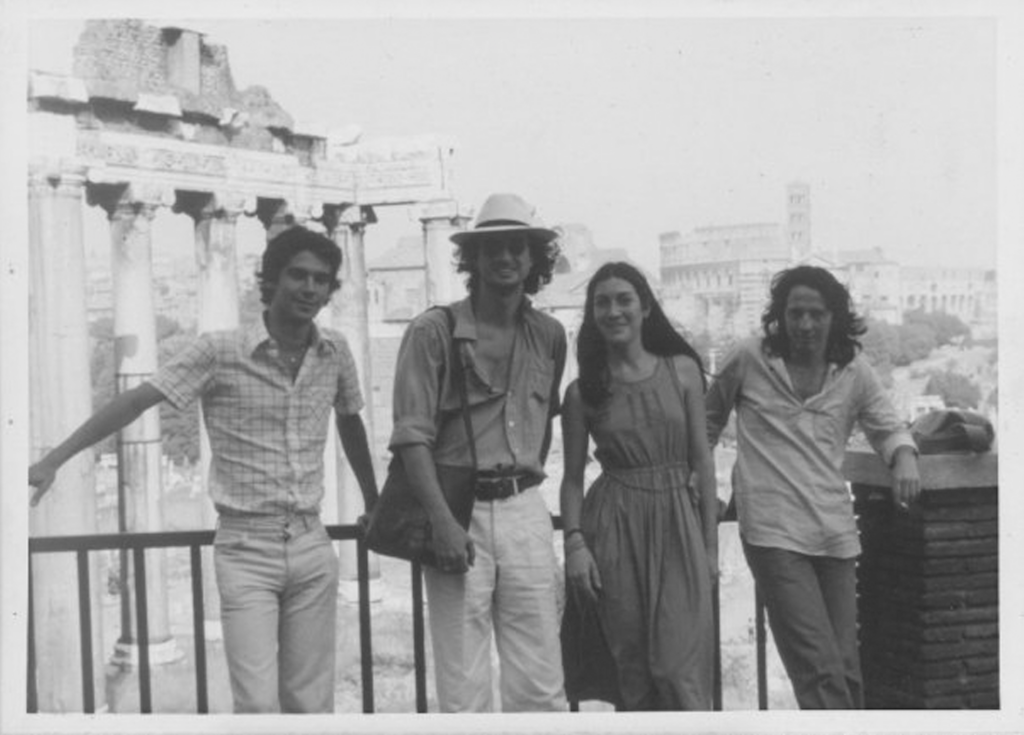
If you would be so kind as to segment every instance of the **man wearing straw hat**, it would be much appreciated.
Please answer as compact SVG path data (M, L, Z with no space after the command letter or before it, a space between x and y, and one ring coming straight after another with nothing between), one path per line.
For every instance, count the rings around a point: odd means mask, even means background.
M438 701L443 712L484 712L493 710L491 674L491 634L499 652L501 709L505 711L565 710L556 591L557 573L550 513L538 490L551 437L552 419L559 411L559 390L567 349L565 331L557 320L532 308L528 297L550 281L558 251L554 243L557 233L538 224L531 206L514 194L493 194L481 207L474 228L451 236L457 247L458 271L467 273L468 297L451 305L455 329L450 332L444 312L434 308L414 319L405 334L398 356L394 392L394 428L389 447L402 458L414 490L430 516L439 563L425 572ZM457 387L451 385L446 364L453 338L460 344L479 472L469 530L459 525L445 504L434 465L472 466Z

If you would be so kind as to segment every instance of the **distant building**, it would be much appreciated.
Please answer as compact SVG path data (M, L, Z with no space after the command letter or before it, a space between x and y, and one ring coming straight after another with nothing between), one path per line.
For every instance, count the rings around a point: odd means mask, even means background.
M383 323L406 323L426 308L426 280L424 243L421 235L411 235L400 238L396 246L367 265L367 286L369 294L368 317L371 325Z
M861 315L894 325L902 322L902 315L905 310L901 296L901 268L898 263L885 257L881 248L850 251L839 251L837 257L839 262L836 272L844 275L846 283Z
M826 267L848 286L859 313L892 324L901 324L904 311L917 309L952 314L968 324L977 338L995 335L997 294L994 270L977 268L947 268L936 266L904 266L888 258L880 248L832 252L816 247L811 238L810 186L796 181L787 187L786 224L755 223L698 227L686 235L671 231L660 236L660 274L666 311L695 334L704 332L725 337L741 337L758 331L773 274L802 262Z

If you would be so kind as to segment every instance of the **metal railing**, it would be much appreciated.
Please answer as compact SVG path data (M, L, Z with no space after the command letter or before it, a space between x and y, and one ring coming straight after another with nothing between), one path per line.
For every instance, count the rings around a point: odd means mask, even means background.
M204 530L39 537L29 539L28 608L27 712L38 713L38 698L36 684L35 625L33 603L33 558L40 554L70 553L75 555L77 564L77 586L83 711L88 714L95 713L95 692L91 579L89 552L116 551L131 555L134 578L137 641L149 640L145 551L153 549L184 548L189 549L192 602L196 711L201 714L209 713L203 584L202 548L213 544L215 531ZM355 541L357 546L358 596L362 700L363 713L375 712L369 580L369 555L356 525L328 525L326 529L332 541ZM419 564L411 564L412 623L416 712L427 712L426 662L423 584ZM758 708L767 710L766 635L761 597L756 593L756 645ZM152 713L151 667L148 646L138 645L139 712ZM714 601L715 657L714 709L722 710L721 642L718 589L716 585ZM552 518L556 529L562 529L561 518L556 516ZM577 712L579 702L571 702L570 708Z

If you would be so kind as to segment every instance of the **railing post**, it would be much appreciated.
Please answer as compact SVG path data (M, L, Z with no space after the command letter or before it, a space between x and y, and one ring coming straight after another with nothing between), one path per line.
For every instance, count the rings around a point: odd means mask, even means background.
M146 582L145 548L140 546L133 549L133 559L136 587L136 617L138 632L138 641L143 642L148 641L148 606ZM141 643L138 647L139 663L139 669L140 713L147 714L152 712L150 673L149 646Z
M79 550L76 555L77 559L78 591L78 599L80 623L80 648L82 671L83 711L87 714L95 713L94 679L92 670L93 660L91 606L90 579L88 563L88 556L86 550Z
M420 713L427 712L426 678L424 610L422 572L420 564L415 562L411 564L413 611L414 664L416 691L416 711Z
M192 544L190 548L191 576L193 608L193 630L195 661L197 708L197 713L204 714L209 713L205 637L205 610L203 586L204 582L202 567L202 547L198 544Z
M361 537L356 539L357 549L358 597L360 630L360 654L362 679L363 709L364 713L374 713L374 692L370 609L369 590L369 558L368 551Z
M767 673L767 639L765 619L765 609L760 590L755 586L755 615L756 637L758 705L759 710L768 710Z
M28 713L33 714L38 712L38 696L36 680L35 633L35 626L32 559L30 553L28 561L28 598L27 613L28 617L27 646L27 697L26 708Z

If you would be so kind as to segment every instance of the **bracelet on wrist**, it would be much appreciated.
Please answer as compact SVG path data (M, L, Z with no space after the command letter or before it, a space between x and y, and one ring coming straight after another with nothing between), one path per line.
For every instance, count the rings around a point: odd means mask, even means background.
M586 543L581 532L578 534L573 534L564 538L564 545L566 556L582 549L587 549Z
M563 534L563 540L568 541L573 535L578 534L582 535L582 530L578 527L565 530Z

